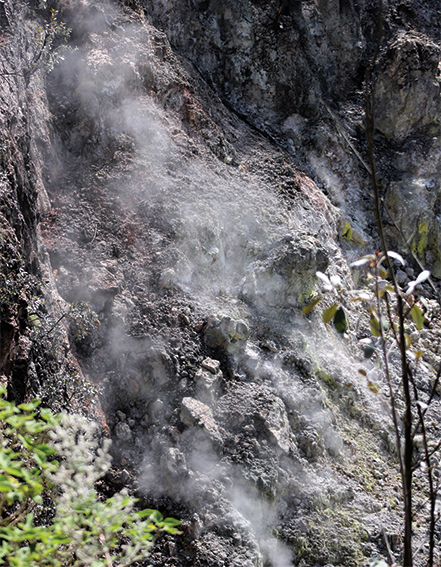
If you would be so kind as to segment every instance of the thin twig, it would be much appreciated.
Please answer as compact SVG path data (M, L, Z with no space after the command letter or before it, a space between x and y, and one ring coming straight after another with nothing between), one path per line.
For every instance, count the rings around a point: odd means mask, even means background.
M427 468L427 474L429 485L430 513L429 520L430 524L429 529L429 550L428 567L432 567L434 560L435 532L435 515L436 495L434 490L433 477L430 459L427 436L427 432L425 424L424 417L421 406L418 402L418 392L412 374L411 368L409 367L409 374L413 388L416 402L418 416L421 428L423 439L424 457Z
M366 133L371 171L371 177L374 195L375 214L383 253L386 257L386 263L393 285L397 300L397 311L399 315L399 345L401 356L401 374L405 405L405 411L403 419L404 429L404 458L399 451L400 461L400 470L402 477L404 504L404 523L405 527L404 546L404 566L409 567L413 566L412 541L412 458L413 454L412 431L412 402L409 382L408 365L406 353L403 308L403 303L399 288L389 255L381 213L381 202L374 150L374 98L372 92L372 73L380 51L382 41L384 20L383 15L383 0L379 0L378 33L376 48L370 64L366 69L365 82L365 103ZM400 442L396 418L393 417L399 446ZM380 323L379 327L382 334L381 314L379 310ZM386 356L386 350L384 345L383 352ZM394 411L392 404L392 415Z
M322 104L324 105L326 109L333 119L339 132L361 163L368 173L371 175L371 170L368 164L364 160L360 153L355 147L351 140L349 138L341 125L339 120L335 114L323 99L321 99Z

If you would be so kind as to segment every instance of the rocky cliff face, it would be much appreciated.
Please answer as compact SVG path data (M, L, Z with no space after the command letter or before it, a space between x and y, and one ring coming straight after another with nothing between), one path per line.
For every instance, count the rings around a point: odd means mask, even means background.
M0 374L3 382L7 383L11 396L20 400L39 391L40 385L36 366L40 366L40 374L55 370L64 362L53 352L42 349L38 353L30 338L28 317L32 314L34 302L44 298L49 304L58 299L55 286L51 285L52 273L48 256L39 236L39 226L42 216L50 211L51 205L46 191L43 173L44 165L44 148L48 146L50 133L49 113L44 74L32 72L31 67L39 52L36 37L37 22L26 18L26 11L16 3L3 3L0 7L2 79L1 94L1 124L0 255L0 335L1 341ZM60 336L60 344L67 339Z
M148 0L110 4L94 0L59 2L22 12L9 0L2 3L2 158L1 200L2 292L0 369L15 398L39 394L56 407L84 406L91 383L99 387L102 416L114 441L114 471L107 480L115 486L129 485L144 501L184 520L182 536L161 540L149 560L152 565L216 566L365 565L371 557L387 556L384 533L398 559L400 555L400 490L395 458L396 446L381 372L362 356L368 321L351 307L348 291L355 284L348 263L377 247L363 127L363 79L376 45L378 22L377 3L360 0L290 1L282 5L245 0L159 3ZM390 241L399 252L410 252L439 276L439 182L440 32L438 6L435 0L415 9L413 2L389 2L384 13L384 39L374 74L378 163ZM349 327L343 337L322 323L320 312L300 313L317 286L317 270L341 277ZM72 29L68 50L49 74L42 68L28 69L39 49L34 30L54 6ZM419 338L427 363L437 364L439 307L426 290L426 328ZM418 387L426 393L434 372L426 365L418 376ZM409 253L409 265L399 273L403 285L419 269ZM381 387L378 396L370 391L360 367ZM424 542L425 523L418 520L415 536ZM429 425L436 433L438 425L434 416Z

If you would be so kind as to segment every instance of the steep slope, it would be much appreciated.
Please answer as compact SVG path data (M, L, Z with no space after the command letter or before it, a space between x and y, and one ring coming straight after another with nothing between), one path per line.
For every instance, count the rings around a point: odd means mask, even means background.
M373 557L387 556L385 535L398 559L401 552L400 494L395 442L382 372L362 356L368 325L367 317L351 307L348 290L355 284L348 262L375 248L376 239L363 136L362 79L376 39L375 2L294 2L276 19L278 6L256 2L134 3L129 6L86 1L52 3L72 28L69 51L47 77L39 69L28 79L13 74L3 87L5 136L12 149L2 205L5 229L1 240L12 254L21 247L28 271L48 282L45 294L30 289L22 304L27 313L2 314L2 334L15 337L2 347L1 369L15 392L34 376L33 389L44 391L52 373L67 369L102 388L101 403L114 444L115 471L107 480L117 486L129 484L145 502L183 519L183 536L160 540L149 565L215 566L364 565ZM411 246L437 274L438 125L439 87L439 28L429 1L418 15L404 3L390 6L377 79L379 162L386 199L403 215L402 231L421 227ZM317 270L341 277L349 328L343 336L321 322L321 308L306 317L300 312L316 288ZM27 316L35 312L46 325L44 349L58 352L48 370L30 347L18 368L13 353L20 340L32 344L34 330ZM20 108L27 110L27 147L11 144L18 136L9 133ZM437 303L427 298L427 337L436 345ZM40 15L23 14L29 39ZM380 394L371 393L360 367L380 386ZM419 376L421 391L426 391L432 375L429 368ZM82 387L69 391L69 374L61 383L71 402ZM88 325L86 302L97 315L101 325ZM30 151L33 177L20 162ZM24 42L14 31L4 49ZM416 538L425 539L425 523L415 525ZM14 193L16 186L33 200L30 205ZM396 96L398 75L408 95ZM412 276L415 265L402 272L403 283ZM349 224L358 236L342 238ZM23 181L15 181L12 164L22 173ZM70 314L57 323L56 310ZM404 58L413 72L402 71ZM14 222L13 206L22 211ZM392 224L389 235L399 243ZM13 101L26 96L26 105Z
M1 122L0 223L0 381L8 387L10 397L20 401L37 394L42 395L42 388L50 375L69 373L68 369L75 367L75 362L68 349L67 335L64 329L59 329L56 348L51 347L49 338L37 344L32 335L32 326L29 322L36 306L45 301L48 311L57 313L51 306L60 300L53 282L49 258L39 236L39 221L52 208L43 181L43 156L49 141L49 115L44 73L39 72L34 65L41 52L38 29L39 19L29 19L25 8L17 3L4 2L0 7L1 41Z

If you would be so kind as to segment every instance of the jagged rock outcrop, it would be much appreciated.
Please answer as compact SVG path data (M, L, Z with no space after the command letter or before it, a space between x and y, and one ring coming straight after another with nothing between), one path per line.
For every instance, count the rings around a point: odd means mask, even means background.
M185 2L143 2L153 23L165 32L172 46L191 60L201 74L234 109L254 124L278 137L294 135L289 125L302 117L315 120L322 107L321 97L329 100L338 99L354 88L354 78L358 75L364 55L365 39L362 29L362 3L321 0L317 2L286 2L292 6L277 19L279 5L275 2L242 2L238 1L220 2L211 0L189 4ZM298 140L294 139L289 140L294 146ZM177 11L181 17L176 20Z
M39 22L28 19L28 7L6 1L0 6L1 44L1 70L0 137L1 141L0 188L0 369L1 382L8 388L8 394L15 399L22 401L39 392L50 367L50 372L64 371L66 367L74 365L72 357L66 356L58 350L40 349L32 337L34 304L46 298L49 312L59 314L58 308L53 309L53 303L60 299L55 287L48 257L45 251L39 228L42 215L47 214L51 206L45 187L43 157L49 141L49 118L44 75L33 71L32 63L38 55L39 46L36 28ZM64 328L60 328L58 339L68 349L67 337Z
M381 69L375 83L376 128L388 138L395 140L401 140L426 128L431 135L438 135L439 129L438 119L440 112L441 72L440 64L441 60L440 47L428 37L413 33L402 33L393 41L384 54L381 63Z

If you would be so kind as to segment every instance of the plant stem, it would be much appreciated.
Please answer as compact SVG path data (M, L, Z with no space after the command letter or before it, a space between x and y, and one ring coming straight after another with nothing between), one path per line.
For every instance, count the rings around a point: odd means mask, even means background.
M430 460L430 453L428 445L427 432L424 419L424 413L420 404L416 404L423 440L424 458L427 468L427 475L429 486L430 515L429 538L429 557L427 563L428 567L433 567L434 561L435 533L435 516L436 494L433 479L432 468ZM409 369L409 375L410 375L414 393L414 398L418 403L418 392L410 368Z
M403 417L404 433L404 457L400 463L402 477L404 504L404 522L405 526L404 547L404 567L412 567L413 563L412 550L412 458L413 454L412 433L412 401L410 391L408 368L405 341L403 301L388 252L381 212L381 203L374 151L374 102L372 92L372 84L371 75L380 50L383 33L383 0L379 0L378 33L376 48L371 63L366 70L365 89L366 134L368 145L369 158L371 169L371 177L374 194L374 200L375 214L382 248L397 299L397 309L399 317L399 347L401 355L401 375L405 405L405 413ZM394 421L394 426L398 435L397 427L398 423ZM380 323L381 330L381 315L379 312Z

